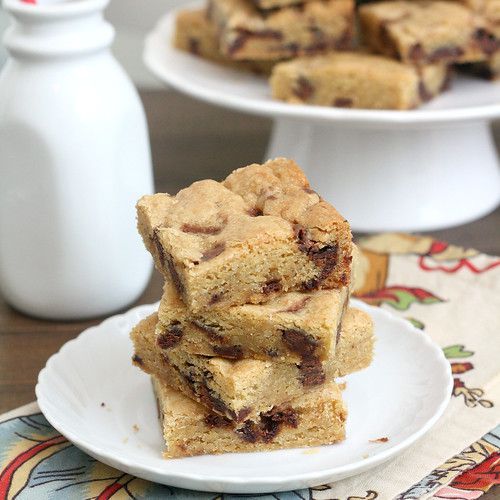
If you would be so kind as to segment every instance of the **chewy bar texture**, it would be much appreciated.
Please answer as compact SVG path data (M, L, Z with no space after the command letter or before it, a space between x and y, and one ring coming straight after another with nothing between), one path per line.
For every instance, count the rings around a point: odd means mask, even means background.
M131 336L135 350L133 362L147 373L156 376L162 381L219 414L238 422L254 417L260 413L266 413L273 407L300 396L315 387L336 376L342 376L368 366L371 361L373 346L373 327L370 317L363 312L355 309L347 309L336 350L339 362L334 358L322 364L309 356L307 340L303 338L297 339L297 346L303 345L304 359L300 365L286 363L246 359L236 361L217 357L208 357L185 353L181 345L176 348L159 348L155 329L157 322L157 314L152 315L139 323L132 331Z
M310 355L324 362L335 353L336 333L340 328L342 317L348 302L349 291L347 287L333 290L322 290L311 292L291 292L274 297L265 304L248 304L224 309L214 308L192 313L182 302L171 283L166 281L158 313L159 321L157 328L158 344L165 348L174 347L180 344L187 353L236 359L248 358L293 363L301 363L304 348L296 345L299 340L306 344Z
M408 1L382 2L360 6L359 13L364 41L373 51L393 57L405 62L415 64L473 62L484 60L498 50L499 42L489 28L484 18L459 3L443 1L427 1L412 0Z
M327 0L307 2L298 6L285 7L266 12L260 10L248 0L210 0L208 12L212 22L218 26L220 34L220 51L232 59L267 60L285 59L299 55L308 55L332 50L345 50L352 47L353 35L354 0Z
M449 71L445 64L435 64L418 67L375 55L350 52L341 52L308 58L301 58L288 62L280 63L274 67L270 81L273 97L291 103L308 104L341 107L373 109L411 109L429 100L447 87Z
M219 50L218 44L219 44L217 31L213 24L208 20L205 8L195 10L182 10L177 14L174 41L174 46L179 49L223 65L236 69L250 71L259 74L269 74L272 68L273 63L266 61L233 61L222 55Z
M137 206L139 231L159 270L175 284L177 291L190 310L265 302L278 293L300 290L330 289L349 285L352 241L349 225L339 213L313 191L300 168L291 160L280 158L259 165L252 165L235 171L222 183L210 180L196 182L176 195L160 194L142 197Z
M237 423L209 411L204 407L153 377L153 385L157 400L160 419L166 447L165 458L174 458L206 454L215 454L231 452L248 452L331 444L345 439L345 424L347 413L342 401L339 389L332 381L286 404L272 407L269 411L257 415L255 419Z

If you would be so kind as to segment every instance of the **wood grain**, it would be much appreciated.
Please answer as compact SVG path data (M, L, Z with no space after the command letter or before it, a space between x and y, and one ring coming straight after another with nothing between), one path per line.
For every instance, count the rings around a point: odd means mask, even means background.
M261 160L264 156L271 125L269 120L240 114L197 102L174 93L155 91L142 94L150 129L157 191L175 192L195 180L208 177L220 179L237 167ZM26 316L12 309L0 299L0 414L35 399L34 388L38 373L48 358L66 342L79 334L83 329L100 322L102 318L81 322L62 322L44 321ZM467 247L472 247L491 254L500 255L500 208L477 222L446 230L428 233L437 238ZM137 303L131 305L154 302L161 297L161 277L155 272L146 290ZM482 498L491 498L500 492L498 488Z

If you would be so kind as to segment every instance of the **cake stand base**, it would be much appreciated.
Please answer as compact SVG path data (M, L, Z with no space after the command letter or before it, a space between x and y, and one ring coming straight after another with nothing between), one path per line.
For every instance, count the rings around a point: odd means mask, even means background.
M312 184L322 196L333 204L350 222L353 230L363 232L390 231L418 231L439 229L465 223L483 216L495 208L500 203L500 174L496 151L488 121L417 125L404 124L399 129L393 125L385 128L379 124L375 127L333 123L306 122L281 118L276 119L266 158L284 156L295 159L306 172Z

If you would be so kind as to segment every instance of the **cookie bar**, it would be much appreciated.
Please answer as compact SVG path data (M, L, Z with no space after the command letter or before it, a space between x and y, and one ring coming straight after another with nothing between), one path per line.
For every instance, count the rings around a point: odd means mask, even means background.
M272 69L273 63L266 61L234 61L229 59L221 54L218 47L219 44L217 31L214 25L208 20L205 8L195 10L182 10L177 14L175 32L173 43L176 48L229 67L240 70L250 71L254 73L268 75Z
M208 309L193 313L184 305L170 282L166 282L158 313L160 322L157 327L158 343L166 348L182 345L183 350L189 353L210 356L217 356L235 359L248 358L295 363L301 363L303 350L308 349L308 354L322 361L326 360L335 352L336 332L339 331L344 310L347 306L349 291L347 287L333 290L322 290L311 292L292 292L274 297L265 304L249 304L222 309Z
M243 421L269 411L275 405L281 404L303 394L312 388L322 385L326 380L351 373L353 365L358 370L364 362L367 367L371 360L373 343L373 329L370 317L359 310L349 309L346 313L343 327L340 332L338 349L343 364L337 363L335 358L323 363L307 356L299 366L294 364L247 359L236 361L215 357L200 356L186 353L181 347L164 349L159 347L155 333L157 314L152 315L139 323L130 333L136 351L132 361L144 371L159 378L163 382L191 397L217 413L237 422ZM360 348L356 349L358 343Z
M279 157L262 165L253 165L235 171L222 183L210 180L196 182L176 195L160 194L142 197L137 206L139 231L159 270L172 280L186 305L192 310L243 304L265 302L278 293L297 290L329 289L348 285L350 280L351 246L351 235L348 223L333 207L319 197L310 187L305 176L295 162Z
M217 414L209 412L206 408L166 385L156 378L152 377L166 449L164 453L165 458L174 458L206 454L215 454L231 452L248 452L331 444L345 439L345 422L348 414L342 401L339 388L331 382L286 404L272 407L269 411L259 414L252 420L246 420L241 423L235 423Z
M413 64L472 62L483 60L497 51L500 47L499 42L489 28L484 18L464 6L454 2L440 1L411 0L407 1L383 2L364 5L360 7L359 14L365 43L374 51Z
M435 64L418 67L375 55L350 52L341 52L308 58L301 58L288 62L280 63L274 67L270 81L273 97L291 103L308 104L328 106L373 109L412 109L436 95L446 87L449 81L447 65Z
M308 54L314 54L330 50L344 50L352 47L354 6L354 0L328 0L309 2L296 6L286 7L266 12L260 10L248 0L210 0L208 11L210 20L218 26L220 35L220 49L223 54L232 59L269 60L278 60Z

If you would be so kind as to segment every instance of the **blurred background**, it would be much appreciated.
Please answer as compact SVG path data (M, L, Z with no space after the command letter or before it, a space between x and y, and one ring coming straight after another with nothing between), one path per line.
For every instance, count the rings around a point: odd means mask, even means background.
M198 179L207 177L222 178L235 168L263 159L271 127L271 120L241 114L205 104L165 89L145 67L141 58L144 36L168 9L187 3L179 0L149 0L142 2L135 0L112 0L106 11L106 16L116 29L116 37L113 46L113 52L139 89L148 120L157 190L171 191L179 189ZM4 9L0 7L0 35L8 25L8 17ZM6 53L4 46L0 42L0 68L5 61ZM206 125L217 122L217 129ZM193 142L198 146L193 148Z

